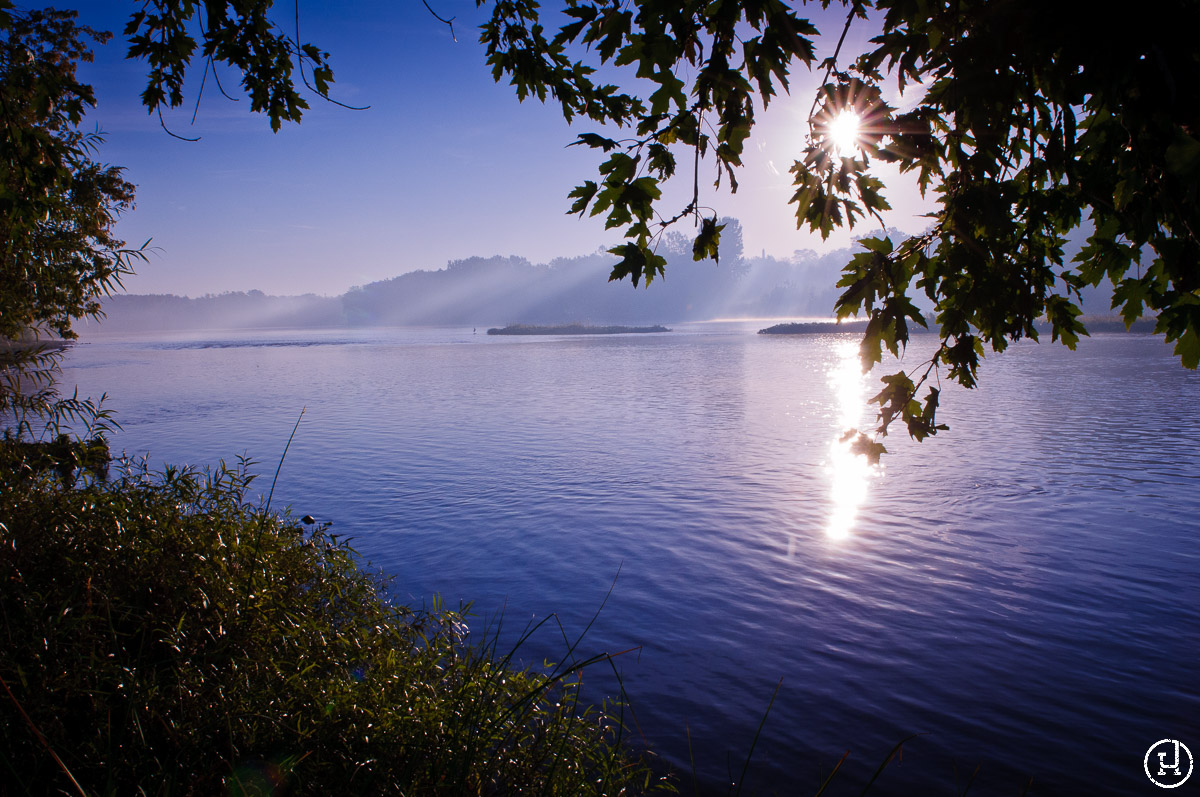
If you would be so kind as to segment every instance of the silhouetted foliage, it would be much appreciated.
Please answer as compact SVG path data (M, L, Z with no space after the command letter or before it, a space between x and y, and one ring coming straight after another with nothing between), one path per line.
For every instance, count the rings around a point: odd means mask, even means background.
M861 349L864 367L881 361L883 347L897 355L907 342L910 324L925 325L915 297L921 294L934 304L941 343L928 364L887 376L880 395L880 436L897 417L918 440L945 427L936 422L937 389L919 390L942 365L957 382L972 387L986 346L1001 352L1011 340L1038 337L1037 318L1048 317L1052 337L1072 347L1086 330L1079 320L1081 291L1108 279L1115 287L1112 303L1129 323L1148 311L1185 366L1195 368L1200 358L1200 57L1191 35L1200 25L1200 4L1175 0L1129 10L1119 25L1084 2L1034 3L1027 0L844 0L845 24L827 33L840 36L855 23L881 26L870 50L849 64L835 54L818 65L826 76L813 106L806 145L793 166L797 223L823 235L889 208L882 182L869 171L873 159L896 164L938 195L939 206L926 233L898 241L889 236L862 241L866 249L846 266L835 310L840 318L862 312L869 318ZM575 143L607 152L598 181L586 181L573 191L571 212L600 214L627 234L611 277L651 280L665 270L655 244L665 226L701 213L698 176L685 207L660 210L661 184L674 176L679 162L713 163L736 191L736 172L759 105L769 104L797 65L812 68L818 30L778 0L746 0L714 4L697 0L646 0L630 7L588 0L567 3L565 24L548 32L534 0L496 1L483 35L496 80L508 77L520 98L557 99L567 120L580 116L605 125L604 133L582 132ZM847 110L859 116L858 149L847 156L829 134L835 120ZM889 79L919 100L902 112L883 101L882 86ZM1086 223L1093 229L1087 245L1069 262L1063 253L1068 233ZM643 80L635 93L592 78L625 73ZM694 242L699 257L719 232L706 223Z
M104 42L109 36L75 24L75 13L49 10L18 13L0 6L0 136L0 288L0 338L12 340L39 329L72 338L71 320L99 313L98 297L118 286L122 275L130 272L130 253L112 233L118 213L132 206L134 187L123 179L122 169L97 163L92 157L102 138L79 129L86 109L94 105L93 89L75 79L78 62L92 60L86 39Z
M109 35L76 25L74 12L47 10L15 12L7 2L0 2L0 195L0 418L17 436L30 430L29 416L41 415L48 426L87 407L76 398L60 400L53 384L62 347L45 337L74 338L73 320L101 315L100 298L115 289L142 251L125 249L113 230L118 214L132 206L134 187L123 179L122 170L92 159L102 137L79 129L85 112L95 102L91 87L76 80L77 64L92 59L86 40L105 42Z

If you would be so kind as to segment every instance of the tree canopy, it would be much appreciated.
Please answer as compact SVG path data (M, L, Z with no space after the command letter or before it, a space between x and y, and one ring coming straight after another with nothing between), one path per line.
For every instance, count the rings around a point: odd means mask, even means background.
M929 324L913 299L922 294L932 302L941 343L927 364L883 377L878 434L899 418L917 440L937 432L938 391L928 378L944 365L951 379L972 388L986 347L1000 352L1013 340L1039 337L1035 322L1045 317L1055 338L1073 348L1086 329L1079 319L1080 290L1111 280L1114 304L1128 323L1148 313L1189 369L1200 361L1200 227L1197 198L1200 172L1200 52L1189 37L1200 25L1200 5L1192 0L1167 0L1128 10L1119 23L1083 2L1035 3L1025 0L821 0L799 6L845 8L844 27L824 32L780 0L710 3L697 0L643 0L635 5L583 0L568 0L556 31L548 32L534 0L497 0L482 35L496 80L509 79L519 98L555 99L567 119L584 116L603 127L579 135L575 143L608 153L595 179L573 190L571 212L601 214L626 233L611 278L650 281L664 272L655 244L663 229L687 217L701 221L693 247L697 260L713 253L721 228L701 204L700 164L716 165L715 186L737 190L736 173L757 112L787 90L794 70L816 68L824 77L812 107L808 140L792 166L797 224L827 237L834 228L863 221L889 208L884 184L870 171L873 161L893 163L937 196L937 206L924 233L901 240L873 236L845 268L835 309L839 319L863 312L869 319L861 349L864 367L881 361L884 347L898 355L908 341L910 326ZM684 207L662 207L662 187L682 161L691 164L692 198ZM853 59L840 57L840 42L851 25L876 26L871 49ZM921 98L902 112L882 99L886 80ZM831 131L848 112L855 116L858 139L848 153ZM1091 231L1086 246L1068 260L1066 235L1083 224ZM841 37L833 56L815 64L820 35ZM883 444L860 436L859 449L878 457Z
M0 113L4 121L0 135L0 289L0 339L15 339L32 330L51 331L63 337L72 337L71 320L99 313L98 296L118 285L133 256L112 233L118 213L132 206L134 187L123 178L122 169L93 160L100 134L80 129L84 114L95 102L92 88L76 79L77 63L92 59L87 40L105 42L110 36L75 24L74 13L53 10L16 13L0 7Z
M72 321L101 314L99 298L117 287L143 252L126 249L113 233L118 214L133 205L134 187L124 179L122 169L94 160L101 136L80 127L86 110L95 104L92 88L76 80L76 65L91 58L88 40L104 43L110 36L76 24L74 12L47 10L15 13L9 3L0 0L0 193L0 410L19 433L29 429L28 416L39 417L51 428L64 418L103 423L105 415L93 404L76 396L59 399L53 384L60 351L41 347L37 340L47 334L73 338Z

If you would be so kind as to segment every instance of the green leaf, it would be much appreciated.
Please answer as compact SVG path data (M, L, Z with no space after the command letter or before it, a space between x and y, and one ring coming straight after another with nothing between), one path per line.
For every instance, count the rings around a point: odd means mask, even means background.
M628 242L622 245L609 249L609 253L622 257L621 261L614 265L609 277L609 281L620 281L627 276L631 278L634 288L638 286L640 280L644 278L647 286L657 277L662 277L666 261L643 244L632 242Z
M1185 133L1181 130L1176 130L1174 139L1165 152L1165 160L1168 170L1181 177L1190 177L1200 170L1200 141Z
M1074 350L1078 342L1080 334L1088 334L1083 324L1077 320L1081 313L1080 308L1062 296L1053 295L1046 298L1046 316L1051 324L1052 336L1052 341L1060 338L1069 349Z
M1195 326L1189 326L1187 330L1178 337L1174 350L1175 354L1180 357L1181 364L1185 367L1195 371L1200 363L1200 337Z
M619 143L615 140L592 133L584 133L579 135L577 139L567 146L572 146L585 145L589 147L601 149L606 152L610 151L619 147Z
M575 198L575 202L571 206L568 212L570 214L578 213L581 217L586 212L588 204L592 201L598 189L597 183L589 180L582 185L575 188L567 195L571 198Z
M718 225L715 218L706 218L702 221L700 231L693 243L693 260L698 261L711 257L714 261L719 263L719 249L720 233L726 225Z
M1114 288L1112 302L1113 309L1120 307L1124 324L1128 327L1142 316L1144 309L1144 305L1151 296L1149 278L1138 279L1128 278L1123 280Z
M843 442L852 437L850 448L852 453L866 457L869 463L878 465L881 455L888 453L886 447L881 443L871 439L864 434L852 430L842 438Z
M661 70L655 74L654 79L661 84L659 89L652 93L650 97L650 109L652 114L666 114L672 106L682 109L687 104L687 97L683 90L685 86L684 82L667 70Z
M857 243L866 249L884 255L890 254L893 250L893 244L889 235L882 238L866 237L858 240Z

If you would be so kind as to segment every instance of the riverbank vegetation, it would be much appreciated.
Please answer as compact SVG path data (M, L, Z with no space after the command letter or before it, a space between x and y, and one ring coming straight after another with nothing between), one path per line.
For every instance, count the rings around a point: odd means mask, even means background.
M667 783L626 746L621 702L592 710L577 702L581 667L607 665L605 655L578 662L569 648L562 665L524 670L491 639L470 639L464 609L412 609L389 600L386 579L362 567L353 549L330 530L247 502L248 462L207 472L170 468L158 475L128 464L110 483L87 477L72 485L6 441L0 492L0 679L0 777L13 793L118 794L542 793L563 795L658 791Z

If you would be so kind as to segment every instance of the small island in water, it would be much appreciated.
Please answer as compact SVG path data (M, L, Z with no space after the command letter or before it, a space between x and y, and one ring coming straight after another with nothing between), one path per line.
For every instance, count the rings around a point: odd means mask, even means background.
M757 334L786 335L855 332L862 332L866 325L860 321L853 320L845 322L825 321L802 322L792 323L783 323L759 330Z
M760 330L757 334L782 335L797 335L854 332L861 333L865 328L865 319L850 319L842 322L832 321L821 321L782 323ZM1123 333L1128 332L1145 333L1154 332L1156 322L1152 319L1137 319L1128 326L1120 316L1081 316L1078 320L1083 323L1089 333ZM922 327L914 323L909 324L909 333L914 335L932 332L938 330L934 318L927 318L928 327ZM1039 333L1048 333L1052 331L1052 325L1043 317L1033 323Z
M546 325L512 324L502 328L488 328L487 335L600 335L634 333L659 333L672 331L660 325L650 326L596 326L574 323L562 325Z

